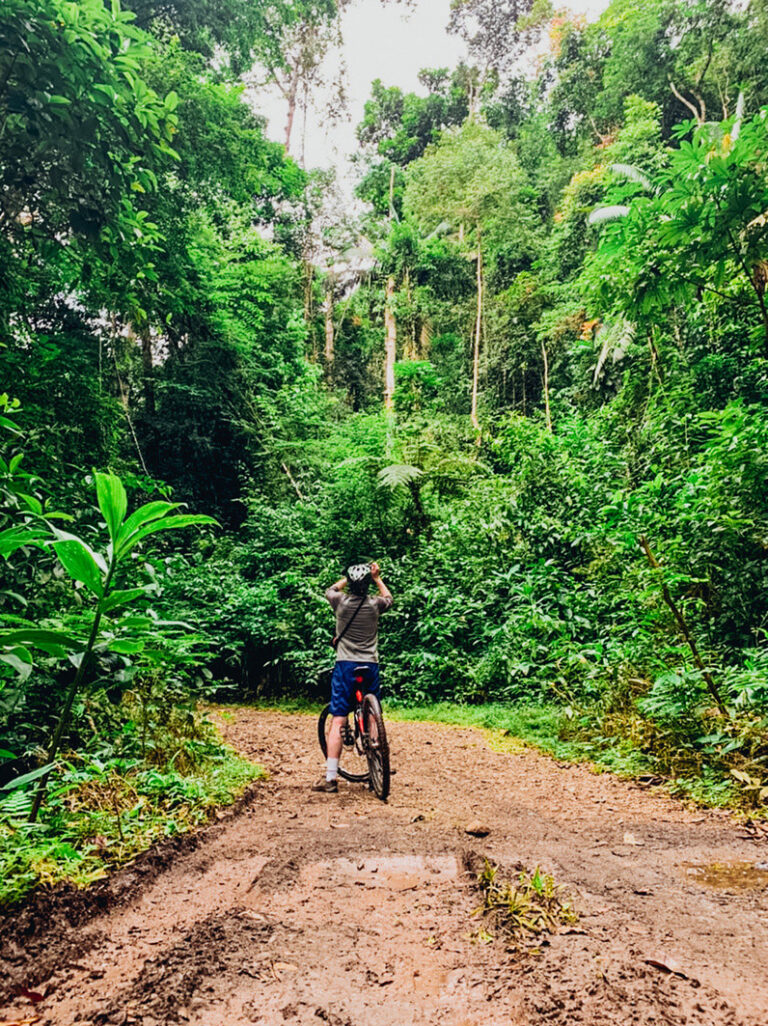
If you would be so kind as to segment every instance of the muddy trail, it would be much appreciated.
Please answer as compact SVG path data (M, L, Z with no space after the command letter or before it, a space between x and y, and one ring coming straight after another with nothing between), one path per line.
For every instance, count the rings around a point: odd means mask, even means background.
M321 768L313 717L243 710L222 726L232 743L271 772L239 807L193 837L168 843L78 898L64 894L4 924L0 976L8 1003L0 1006L0 1022L58 1026L157 1026L161 1024L300 1026L458 1026L688 1023L763 1026L768 1022L768 899L765 840L720 814L690 810L659 794L579 766L562 765L529 749L514 754L492 751L478 731L423 724L391 724L394 784L388 805L380 803L361 785L342 784L336 796L309 791ZM580 920L525 953L478 933L483 924L471 915L481 901L469 866L488 856L509 871L539 865L570 892ZM482 838L465 833L477 820L490 831Z

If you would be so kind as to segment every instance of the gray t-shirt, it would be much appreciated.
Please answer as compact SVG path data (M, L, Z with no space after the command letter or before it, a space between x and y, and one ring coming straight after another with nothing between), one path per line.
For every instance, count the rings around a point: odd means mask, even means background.
M392 598L378 595L366 597L360 606L361 598L329 587L325 594L328 601L336 614L336 636L340 635L355 612L360 607L353 620L341 639L336 650L336 661L348 661L378 663L378 655L377 644L379 615L392 607Z

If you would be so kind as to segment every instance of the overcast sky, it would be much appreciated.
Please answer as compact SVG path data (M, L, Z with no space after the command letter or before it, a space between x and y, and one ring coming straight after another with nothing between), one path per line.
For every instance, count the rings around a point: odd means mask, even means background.
M364 104L370 93L371 83L378 77L387 85L396 85L405 90L423 92L416 76L421 68L455 67L464 54L460 38L448 34L445 28L449 16L450 0L417 0L415 9L409 10L392 0L386 4L378 0L355 0L343 13L343 60L346 65L349 117L343 123L329 123L322 111L327 98L318 95L317 109L309 111L306 121L305 157L307 167L325 167L335 164L343 174L347 158L357 147L354 129L362 117ZM269 137L283 141L286 105L279 96L259 92L257 102L258 110L269 119ZM593 20L608 4L609 0L572 0L571 9ZM292 138L292 154L301 157L303 115L298 111ZM325 71L331 74L335 68L329 67Z

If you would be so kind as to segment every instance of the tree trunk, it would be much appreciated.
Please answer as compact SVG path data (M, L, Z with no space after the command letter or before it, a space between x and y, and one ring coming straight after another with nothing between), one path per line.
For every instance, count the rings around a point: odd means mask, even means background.
M478 400L479 366L483 303L482 253L480 233L478 229L478 238L477 243L478 247L476 264L477 270L476 280L477 288L477 299L476 322L474 336L471 407L471 422L479 437L480 429L478 414Z
M312 319L312 292L314 277L314 266L309 258L305 255L304 260L304 320L308 325Z
M333 373L334 351L334 343L335 339L333 315L334 315L334 282L333 275L329 273L326 285L325 310L325 335L324 356L326 368L326 374L331 378Z
M298 58L291 74L290 81L286 95L288 106L287 118L285 132L285 148L286 154L290 154L290 145L297 103L297 96L299 80L300 65Z
M419 337L419 358L426 361L429 357L430 350L431 334L429 321L425 319L421 323Z
M525 364L523 364L522 373L522 403L523 417L527 416L527 384L526 375L527 369Z
M406 268L404 276L404 283L408 305L409 315L409 322L408 340L404 347L403 359L415 360L417 351L416 318L412 311L412 299L409 270Z
M142 361L143 391L145 406L145 415L149 418L155 418L156 408L152 354L151 332L148 323L140 330Z
M392 410L395 387L395 376L394 372L396 356L397 329L393 307L395 288L395 277L391 274L387 280L384 313L385 329L386 333L385 342L385 374L384 405L386 410Z
M545 413L547 428L551 434L553 430L549 398L549 384L548 361L548 356L544 341L541 346L543 361L543 386L545 405Z

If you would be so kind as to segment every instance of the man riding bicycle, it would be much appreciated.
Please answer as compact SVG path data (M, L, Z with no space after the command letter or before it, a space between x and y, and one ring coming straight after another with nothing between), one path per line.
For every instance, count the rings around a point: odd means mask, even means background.
M338 791L338 769L342 748L342 727L353 706L355 686L353 674L355 667L364 666L369 670L369 691L379 697L380 691L377 640L379 616L393 605L392 595L381 579L378 563L349 566L347 574L328 589L324 595L336 614L336 659L331 682L331 708L332 724L328 738L326 773L312 790L333 793ZM379 594L370 598L368 593L371 580L376 586Z

